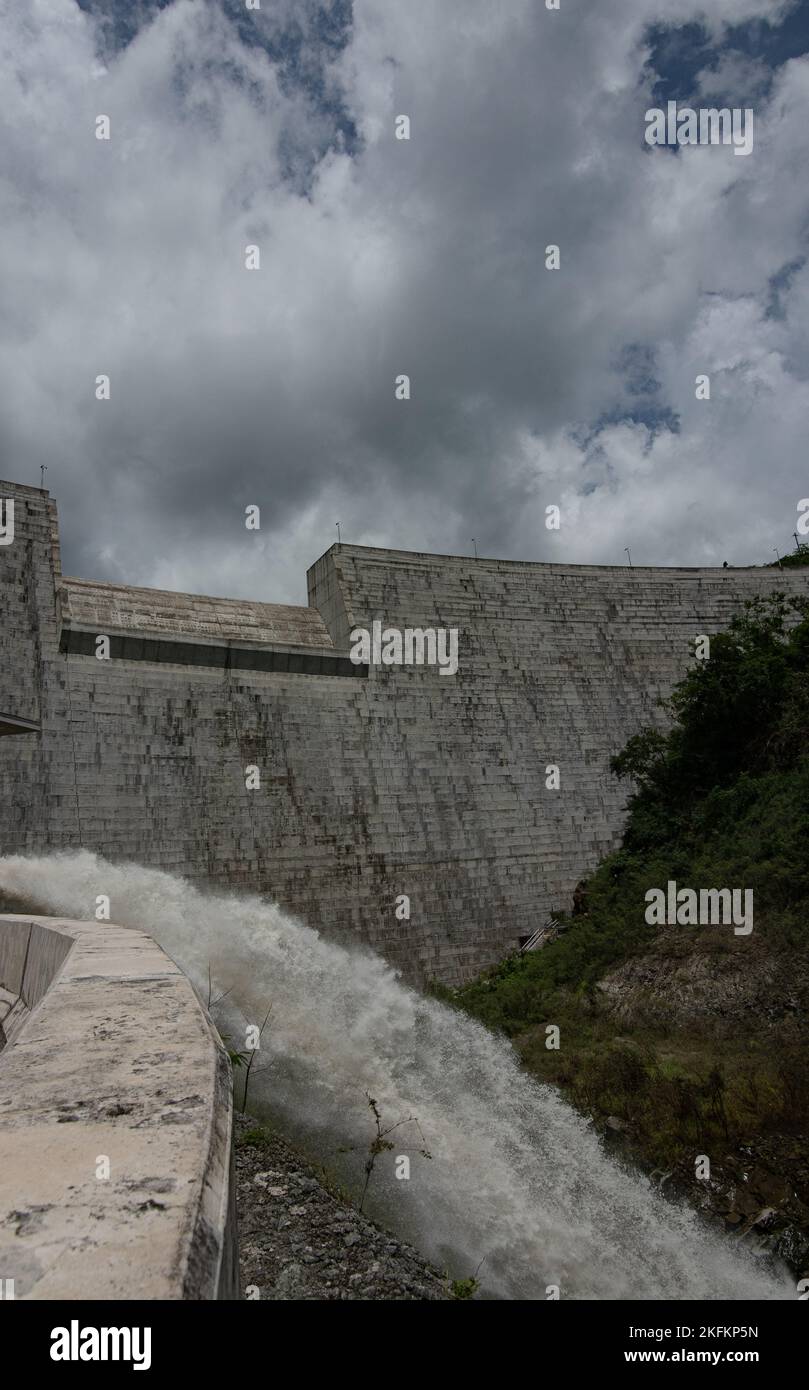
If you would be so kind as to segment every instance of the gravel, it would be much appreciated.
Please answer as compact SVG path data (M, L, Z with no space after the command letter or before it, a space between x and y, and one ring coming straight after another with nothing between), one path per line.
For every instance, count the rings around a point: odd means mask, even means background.
M410 1247L379 1228L323 1185L310 1165L282 1137L239 1115L236 1122L235 1166L242 1297L269 1300L364 1301L441 1300L453 1297L447 1283Z

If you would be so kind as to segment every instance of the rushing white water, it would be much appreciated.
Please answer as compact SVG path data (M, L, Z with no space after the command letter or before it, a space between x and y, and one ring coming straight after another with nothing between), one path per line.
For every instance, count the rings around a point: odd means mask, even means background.
M483 1261L479 1276L489 1297L545 1300L547 1285L559 1285L562 1298L771 1299L795 1297L790 1283L704 1228L693 1212L662 1200L645 1178L624 1169L606 1155L591 1127L550 1088L536 1084L519 1069L510 1046L470 1019L409 989L382 960L364 950L348 949L328 941L259 898L203 893L177 877L133 865L112 865L84 851L42 858L0 858L0 888L52 913L75 918L93 918L98 893L110 896L112 921L147 930L192 978L204 999L211 969L215 995L230 991L216 1013L221 1028L240 1044L246 1020L260 1025L271 1002L272 1013L251 1078L251 1102L265 1104L332 1165L347 1162L358 1185L374 1127L364 1091L375 1097L385 1125L416 1115L431 1158L421 1157L422 1139L415 1123L403 1124L390 1136L396 1147L380 1156L372 1177L373 1211L455 1277L469 1277ZM393 1162L400 1153L411 1157L411 1180L396 1181Z

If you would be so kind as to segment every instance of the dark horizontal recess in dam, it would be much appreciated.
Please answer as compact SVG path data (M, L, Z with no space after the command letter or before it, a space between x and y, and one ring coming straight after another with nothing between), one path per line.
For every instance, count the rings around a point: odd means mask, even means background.
M0 736L11 735L16 735L35 732L41 732L41 727L39 723L16 716L11 716L0 713Z
M328 654L300 653L262 649L249 649L170 640L110 635L110 659L236 670L275 672L279 673L339 677L368 678L368 664L355 664L347 657ZM95 656L97 639L101 634L62 628L59 651L69 654Z

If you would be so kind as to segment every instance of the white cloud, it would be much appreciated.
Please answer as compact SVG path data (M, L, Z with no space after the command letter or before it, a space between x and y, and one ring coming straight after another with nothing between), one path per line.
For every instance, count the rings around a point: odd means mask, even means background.
M801 171L809 97L809 61L792 61L778 75L769 105L756 110L756 150L745 160L724 149L648 150L642 139L653 74L643 68L646 23L671 18L662 0L602 0L547 13L532 0L436 6L432 0L357 0L352 39L331 72L363 136L359 151L320 154L326 117L279 76L264 52L243 46L217 7L176 0L99 76L93 25L70 0L40 0L28 8L9 5L0 67L7 131L0 152L0 197L5 261L0 298L0 393L4 474L35 483L41 461L61 508L69 568L90 575L301 602L305 567L333 541L338 517L345 539L421 549L468 550L532 558L622 563L625 543L639 562L759 561L790 535L795 502L808 491L801 433L809 371L805 272L782 288L782 318L765 318L769 278L804 254L809 196ZM680 415L680 433L615 420L633 407L617 364L628 343L656 349L659 405ZM776 14L764 0L715 0L710 23ZM262 505L261 542L243 530L244 505ZM561 535L544 530L544 506L564 498ZM694 375L705 370L715 382L710 404L694 400ZM112 376L112 401L96 403L92 383L99 372ZM393 376L411 374L413 400L394 402ZM393 116L411 114L412 141L393 140ZM562 271L543 269L547 243L562 245ZM261 245L261 272L244 270L246 244ZM113 140L94 140L97 113L111 116ZM677 22L703 15L706 7L683 0Z

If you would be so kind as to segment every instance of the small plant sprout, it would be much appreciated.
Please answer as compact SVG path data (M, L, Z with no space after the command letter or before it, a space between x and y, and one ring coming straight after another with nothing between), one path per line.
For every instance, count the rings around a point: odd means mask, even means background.
M426 1147L426 1142L418 1121L415 1116L406 1117L388 1126L383 1126L381 1114L375 1099L366 1089L365 1096L374 1118L375 1134L369 1146L364 1169L365 1173L365 1180L358 1211L362 1212L369 1185L376 1161L381 1153L394 1150L394 1145L387 1137L402 1125L413 1123L418 1128L422 1141L422 1147L417 1151L428 1160L432 1157Z

